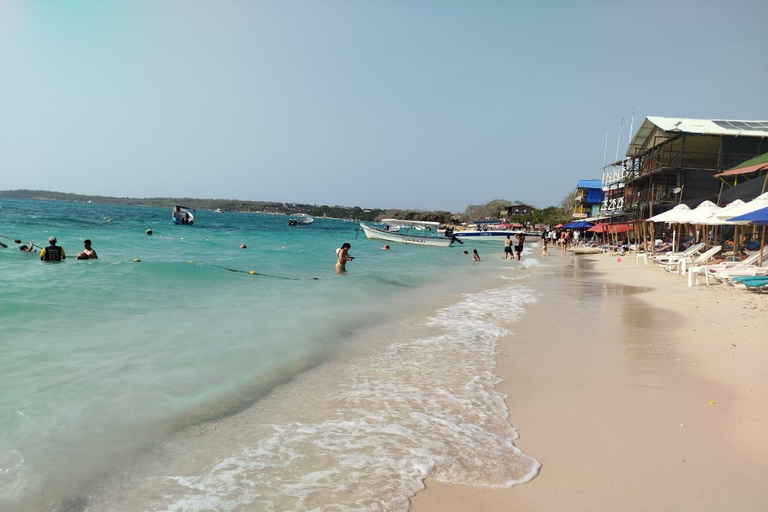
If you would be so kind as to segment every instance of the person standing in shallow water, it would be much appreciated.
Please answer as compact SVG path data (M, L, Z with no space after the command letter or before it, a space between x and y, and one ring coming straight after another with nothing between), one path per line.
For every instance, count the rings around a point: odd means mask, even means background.
M515 236L515 240L516 242L514 250L515 250L516 259L519 261L521 260L521 256L525 239L525 235L521 233L517 233Z
M478 253L476 249L474 249L473 252L473 261L477 262L481 261Z
M42 261L60 261L66 258L65 252L63 248L56 245L57 244L57 240L55 236L51 236L49 239L49 246L42 249L40 253L40 257Z
M337 262L335 267L337 273L341 274L346 273L346 262L354 260L354 257L349 255L349 249L351 249L351 245L348 243L344 243L341 248L337 249Z
M514 256L512 252L512 242L510 236L511 235L507 235L505 240L504 241L504 259L508 259L508 257L514 259Z

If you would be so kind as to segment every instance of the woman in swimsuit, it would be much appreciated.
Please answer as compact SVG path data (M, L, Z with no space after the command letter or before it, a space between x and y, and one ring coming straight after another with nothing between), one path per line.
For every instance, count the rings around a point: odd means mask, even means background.
M337 250L337 262L335 266L337 273L342 274L346 272L345 266L347 261L351 261L354 260L354 257L350 256L348 252L351 247L350 243L344 243L341 248Z

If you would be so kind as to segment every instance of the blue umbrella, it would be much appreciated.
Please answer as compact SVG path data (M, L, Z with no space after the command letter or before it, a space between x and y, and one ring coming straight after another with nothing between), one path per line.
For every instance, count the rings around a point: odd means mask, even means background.
M768 225L768 207L766 207L738 216L727 220L730 222L741 222L748 221L755 225L760 225L764 226Z
M766 230L765 226L768 226L768 206L730 219L728 220L737 222L744 221L749 221L755 225L760 225L764 226L762 230L760 253L764 254ZM760 266L762 266L762 258L761 256Z
M564 229L578 229L576 230L587 229L593 227L593 224L587 221L577 221L563 226Z

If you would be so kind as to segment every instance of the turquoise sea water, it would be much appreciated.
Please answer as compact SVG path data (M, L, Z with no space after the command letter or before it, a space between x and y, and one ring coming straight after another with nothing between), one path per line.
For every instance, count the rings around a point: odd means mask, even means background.
M8 249L0 249L0 340L0 510L324 510L403 510L425 476L489 485L509 485L532 478L539 464L512 446L514 435L502 397L493 390L495 342L505 332L502 325L523 313L525 303L536 299L521 282L527 266L498 259L501 249L478 244L485 261L475 265L462 253L472 245L443 249L392 244L392 251L381 251L382 243L366 239L356 223L318 218L311 227L289 227L285 216L198 211L195 226L173 226L169 209L27 200L0 200L0 234ZM37 255L23 253L9 237L44 245L53 234L69 256L63 263L41 263ZM335 275L335 249L345 241L352 244L348 276ZM75 261L85 238L91 239L99 260ZM259 272L254 276L225 269Z

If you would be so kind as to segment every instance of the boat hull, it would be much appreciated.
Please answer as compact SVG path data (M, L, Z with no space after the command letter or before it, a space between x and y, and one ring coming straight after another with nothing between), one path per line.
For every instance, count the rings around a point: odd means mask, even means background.
M453 235L460 239L470 239L491 241L499 239L505 239L507 235L514 239L515 235L520 234L524 234L526 243L540 240L540 234L533 232L527 232L503 230L472 231L466 230L464 231L456 231Z
M444 247L448 247L452 244L452 240L448 238L431 237L414 235L409 235L397 232L392 232L366 225L361 223L360 226L364 231L367 238L407 244L433 246Z

